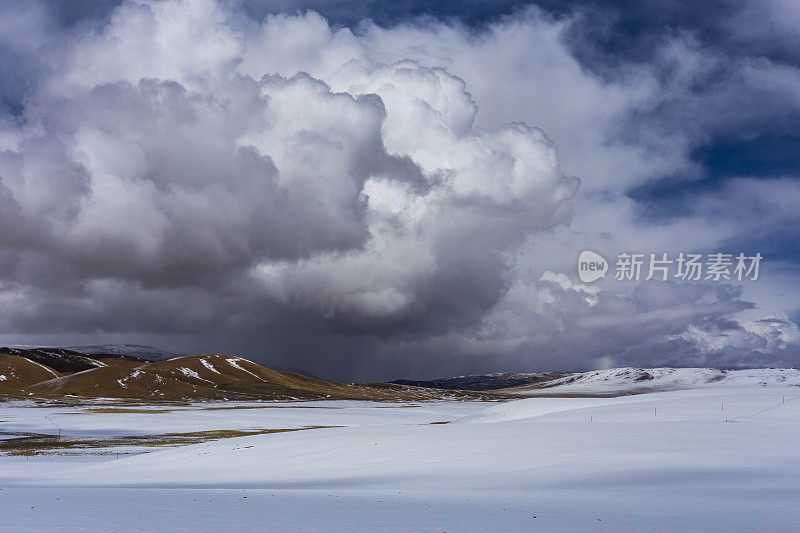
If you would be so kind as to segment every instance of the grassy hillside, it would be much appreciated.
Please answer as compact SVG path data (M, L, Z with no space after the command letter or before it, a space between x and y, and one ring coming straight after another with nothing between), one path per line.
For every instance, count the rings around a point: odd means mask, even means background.
M63 370L78 361L90 368L72 372L58 372L51 368L23 357L14 355L3 355L8 375L0 384L0 393L51 397L119 398L149 400L222 399L323 399L416 400L446 398L483 398L482 394L456 391L440 391L396 384L375 383L371 384L336 383L313 378L292 372L272 370L242 358L225 355L199 355L183 356L160 362L146 361L132 357L105 354L96 358L82 356L86 361L79 361L69 354L65 354L69 359L67 364L56 361L55 365Z

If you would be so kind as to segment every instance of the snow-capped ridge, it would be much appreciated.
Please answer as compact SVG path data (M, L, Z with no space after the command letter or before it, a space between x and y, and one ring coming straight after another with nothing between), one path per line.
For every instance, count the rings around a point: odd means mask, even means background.
M524 385L507 389L507 392L524 395L532 393L561 394L626 394L656 391L663 391L718 387L789 386L800 386L800 370L792 368L784 369L764 368L760 369L723 370L708 368L643 368L623 367L572 374L540 384Z

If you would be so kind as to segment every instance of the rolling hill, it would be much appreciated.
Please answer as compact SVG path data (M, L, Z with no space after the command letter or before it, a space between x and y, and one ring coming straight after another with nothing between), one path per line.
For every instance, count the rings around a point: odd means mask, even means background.
M90 346L86 353L59 347L0 347L0 395L52 398L75 397L150 400L273 400L352 399L376 400L477 399L501 399L542 396L582 396L593 397L616 396L661 391L730 386L800 385L800 369L780 369L721 370L706 368L619 368L577 373L501 373L456 377L425 381L398 380L390 383L335 383L289 371L273 370L237 356L215 354L178 356L164 360L153 360L139 356L145 353L164 358L167 353L154 348L133 346L132 353L125 353L124 345Z
M241 400L264 399L302 400L323 399L402 400L420 400L457 397L482 398L479 394L459 392L444 394L440 391L395 384L375 383L336 383L309 377L293 372L272 370L245 359L233 356L215 354L182 356L163 361L151 361L124 354L95 354L90 357L70 350L47 348L4 348L0 353L0 394L49 398L75 397L92 398L118 398L148 400L215 400L232 399Z
M38 383L59 377L59 374L51 368L18 355L0 354L0 393L6 393L18 391L23 388Z

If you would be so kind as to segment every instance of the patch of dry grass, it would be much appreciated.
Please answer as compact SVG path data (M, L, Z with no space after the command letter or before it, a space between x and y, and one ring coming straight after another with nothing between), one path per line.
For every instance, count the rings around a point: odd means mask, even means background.
M249 409L264 409L271 408L275 409L280 408L303 409L343 409L343 407L331 406L319 406L297 405L267 405L253 405L231 406L224 406L204 407L199 410L226 410Z
M95 408L91 408L69 414L80 414L84 413L103 414L114 414L137 413L142 413L146 414L155 413L168 413L178 411L178 409L152 409L140 408L106 407L99 407Z
M238 437L336 427L341 426L307 426L299 428L263 428L244 430L212 430L192 432L134 436L124 436L105 438L62 436L47 434L20 434L2 433L12 438L0 440L0 454L17 456L115 454L114 448L131 447L147 448L180 446Z

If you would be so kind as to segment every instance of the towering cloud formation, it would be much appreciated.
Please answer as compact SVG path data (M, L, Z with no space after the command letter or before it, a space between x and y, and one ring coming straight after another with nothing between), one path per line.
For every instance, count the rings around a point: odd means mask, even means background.
M360 34L333 28L315 12L254 21L211 0L124 1L104 24L51 34L28 51L37 66L18 116L9 115L0 132L0 273L2 277L0 323L7 339L133 338L193 350L236 350L279 366L303 367L334 377L419 373L421 368L446 373L506 366L576 368L614 363L667 364L761 364L797 348L796 327L777 316L752 328L731 320L732 314L751 307L731 287L639 288L625 295L573 285L564 274L552 274L536 251L547 235L569 232L579 181L562 171L554 144L545 133L510 113L527 105L525 95L511 90L514 100L505 102L488 94L494 81L507 92L514 80L494 79L492 61L502 57L501 36L514 46L529 33L543 47L556 43L563 24L531 12L518 24L499 24L484 36L470 37L458 27L368 28ZM567 63L560 68L565 90L604 96L587 111L595 121L607 122L634 92L590 80ZM478 81L489 115L460 76L466 73ZM620 144L608 150L629 152L637 164L648 160L647 154ZM652 88L644 72L634 85L643 99Z

